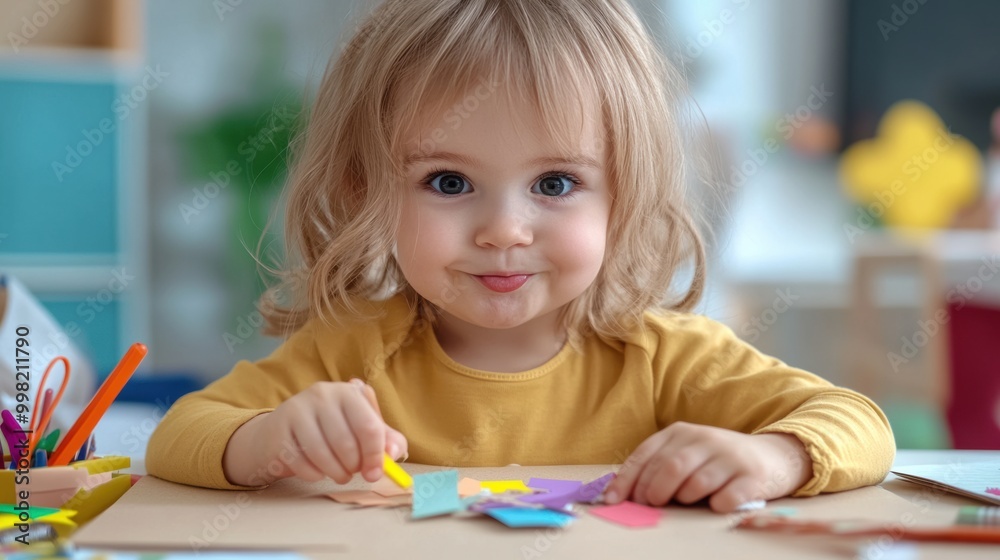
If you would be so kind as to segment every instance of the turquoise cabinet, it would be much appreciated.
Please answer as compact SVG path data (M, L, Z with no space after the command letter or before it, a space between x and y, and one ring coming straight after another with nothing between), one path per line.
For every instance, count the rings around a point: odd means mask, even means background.
M145 104L128 104L128 95L141 81L143 68L135 63L123 63L110 57L86 64L31 55L0 60L0 272L15 275L45 304L65 330L75 332L74 341L91 356L99 376L105 376L133 341L149 342L149 278L147 262L148 217L145 168ZM130 278L124 287L115 279L124 269Z

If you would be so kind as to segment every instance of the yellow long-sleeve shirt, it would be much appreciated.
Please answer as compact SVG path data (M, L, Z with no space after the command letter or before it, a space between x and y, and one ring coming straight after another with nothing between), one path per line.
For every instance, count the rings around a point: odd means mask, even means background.
M146 464L149 473L167 480L214 488L236 488L224 476L221 459L230 436L244 423L318 382L363 378L375 389L385 421L408 437L410 462L448 466L477 466L621 463L648 436L678 420L750 433L778 432L794 434L803 442L813 462L813 477L795 493L800 496L843 490L881 482L892 462L895 448L889 423L876 405L863 396L759 353L725 326L701 316L685 314L661 316L646 312L643 325L623 340L611 343L594 336L584 342L580 353L567 346L545 364L521 373L496 373L472 369L455 362L441 349L429 324L419 320L401 296L373 304L386 310L382 318L334 328L315 320L307 323L267 358L255 363L240 361L227 376L175 402L149 441Z

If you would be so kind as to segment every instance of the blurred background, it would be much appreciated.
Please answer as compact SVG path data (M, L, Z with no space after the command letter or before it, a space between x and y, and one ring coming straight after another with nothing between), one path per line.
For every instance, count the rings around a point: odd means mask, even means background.
M696 147L711 158L718 193L703 200L714 230L707 296L697 310L725 323L764 352L874 397L889 416L901 448L1000 448L1000 376L992 353L1000 334L1000 208L995 203L1000 195L1000 34L1000 2L968 0L960 3L925 0L632 0L649 27L690 81ZM146 341L151 351L127 397L167 407L176 396L226 374L238 359L261 359L278 344L258 334L261 319L253 304L262 287L248 249L255 250L264 224L274 214L285 173L287 146L328 62L376 3L368 0L271 2L264 0L3 0L0 17L0 271L29 287L104 377L133 341ZM280 218L266 244L280 248Z

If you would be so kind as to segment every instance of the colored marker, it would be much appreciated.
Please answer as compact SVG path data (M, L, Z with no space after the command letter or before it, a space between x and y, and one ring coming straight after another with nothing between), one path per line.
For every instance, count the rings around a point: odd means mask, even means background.
M38 445L38 449L44 449L47 453L52 453L57 442L60 434L59 428L55 429L46 436L39 441Z
M35 452L34 459L33 468L43 467L47 467L47 454L44 450L40 449Z
M44 394L41 406L38 410L38 413L40 421L36 429L40 437L44 436L45 431L47 428L48 421L46 420L44 426L41 422L41 420L46 418L46 412L53 406L54 390L51 388L46 388Z
M134 372L148 351L146 345L139 343L134 343L129 349L115 368L101 386L77 420L69 430L50 458L49 464L53 466L66 466L73 457L73 453L88 440L97 423L110 406Z
M90 441L85 442L74 456L71 462L76 462L81 461L86 459L87 448Z
M11 457L11 467L13 468L16 463L16 458L15 447L18 441L18 434L24 434L20 425L9 410L3 409L0 413L0 419L3 419L0 423L0 431L7 443L9 452Z

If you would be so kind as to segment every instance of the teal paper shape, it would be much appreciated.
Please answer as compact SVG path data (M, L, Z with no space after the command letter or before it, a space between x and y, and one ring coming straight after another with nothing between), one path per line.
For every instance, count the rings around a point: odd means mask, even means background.
M459 497L458 488L458 470L447 470L415 475L414 474L412 518L417 519L447 514L463 510L464 505Z
M570 514L547 509L524 508L513 507L509 508L493 508L485 510L484 513L498 520L509 527L519 528L528 527L564 527L573 521L574 516Z

